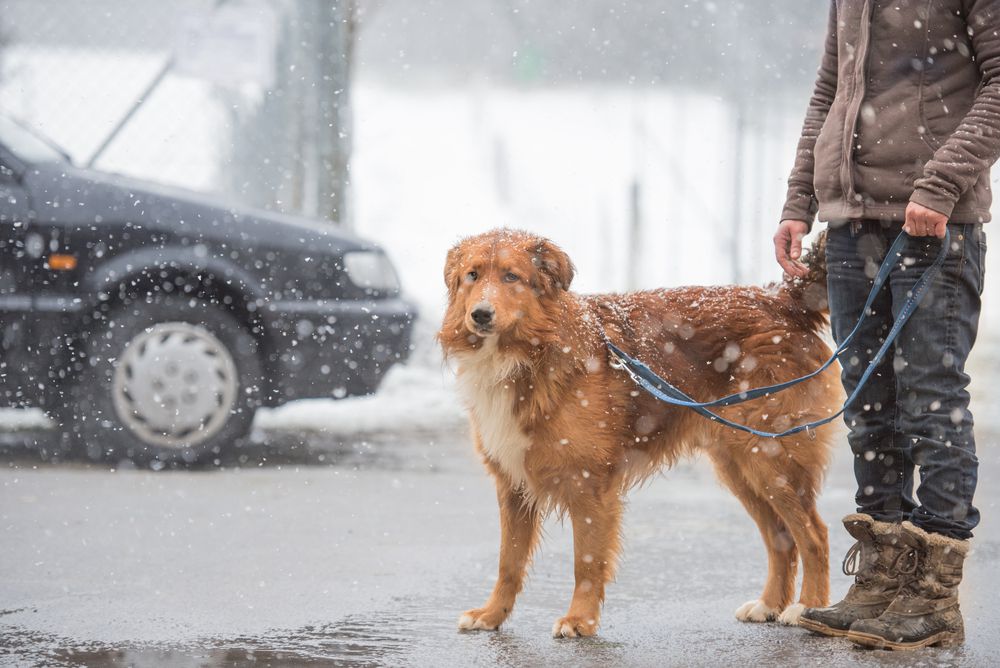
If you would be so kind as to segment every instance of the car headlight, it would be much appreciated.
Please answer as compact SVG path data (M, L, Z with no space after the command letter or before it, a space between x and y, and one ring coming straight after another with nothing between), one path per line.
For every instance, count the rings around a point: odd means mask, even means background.
M346 274L352 283L363 289L381 291L397 291L400 286L394 267L385 254L379 251L351 251L344 254L344 266Z

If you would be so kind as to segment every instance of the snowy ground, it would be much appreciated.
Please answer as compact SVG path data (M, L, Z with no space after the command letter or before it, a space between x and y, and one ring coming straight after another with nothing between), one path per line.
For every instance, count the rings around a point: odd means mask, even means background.
M482 604L494 577L498 545L495 496L463 430L395 430L344 438L325 432L262 428L243 455L218 470L159 472L40 461L32 450L12 443L0 449L0 666L241 665L255 660L269 665L438 666L464 665L643 666L796 665L857 666L1000 666L1000 611L995 604L995 574L1000 565L1000 437L1000 417L992 390L1000 380L1000 349L977 351L976 401L982 478L977 502L983 513L961 593L969 640L963 649L896 654L860 650L842 640L820 639L790 627L739 624L731 614L737 605L756 596L766 569L760 538L737 501L717 484L704 462L684 463L631 495L624 526L625 556L617 581L610 587L599 637L580 641L555 641L548 636L552 621L564 612L572 590L572 546L569 528L553 521L513 618L500 633L460 634L454 625L460 611ZM837 563L851 542L836 521L852 507L853 485L849 450L838 448L819 506L831 529L833 594L841 595L849 584Z

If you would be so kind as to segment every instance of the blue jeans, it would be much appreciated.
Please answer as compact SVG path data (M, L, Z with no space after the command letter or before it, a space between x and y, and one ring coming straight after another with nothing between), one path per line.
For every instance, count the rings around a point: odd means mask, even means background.
M858 488L856 496L857 509L879 521L897 522L908 520L927 531L965 540L970 537L981 516L973 504L978 469L965 363L976 338L983 286L986 243L982 225L950 225L951 247L942 270L874 375L845 414ZM838 345L856 325L872 284L872 279L903 224L865 220L830 227L826 249L832 334ZM872 308L872 313L850 348L841 355L842 381L847 394L852 393L868 363L881 344L908 293L923 270L934 260L941 243L937 238L912 238ZM914 496L914 468L920 467L919 485Z

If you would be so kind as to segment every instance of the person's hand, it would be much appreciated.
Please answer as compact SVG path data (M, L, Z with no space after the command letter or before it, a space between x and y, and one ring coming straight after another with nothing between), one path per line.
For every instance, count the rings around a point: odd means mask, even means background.
M781 221L773 239L775 248L775 256L779 264L787 275L794 277L805 277L808 273L808 269L800 260L802 253L802 240L809 230L809 225L804 221L787 219Z
M912 236L935 236L939 238L945 238L948 219L945 215L914 202L909 202L905 211L905 219L903 230Z

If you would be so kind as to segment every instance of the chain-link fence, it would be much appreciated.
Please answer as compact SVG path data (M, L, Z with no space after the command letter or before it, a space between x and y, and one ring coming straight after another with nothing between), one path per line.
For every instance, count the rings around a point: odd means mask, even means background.
M304 0L111 0L0 0L0 112L18 119L62 146L75 163L197 190L224 193L240 203L322 217L346 224L347 159L350 151L349 72L351 13L347 3Z

